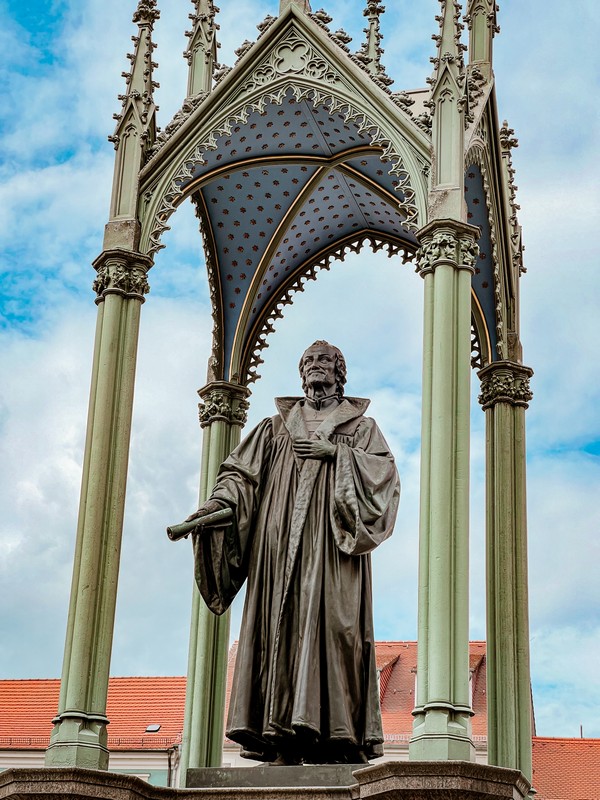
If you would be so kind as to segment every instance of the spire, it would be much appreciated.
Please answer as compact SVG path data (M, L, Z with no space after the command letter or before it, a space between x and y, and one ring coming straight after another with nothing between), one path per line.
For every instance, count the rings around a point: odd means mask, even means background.
M220 27L215 21L215 16L219 9L213 4L213 0L192 0L195 12L188 15L193 24L193 30L185 32L189 40L188 49L183 53L189 65L188 86L187 97L194 97L202 93L209 93L212 87L213 74L217 60L217 49L219 45L216 38L216 32Z
M448 67L455 78L459 82L461 74L464 75L464 65L463 52L467 49L461 42L461 32L465 27L460 21L461 4L452 0L440 0L441 13L435 17L440 26L440 33L431 37L437 44L437 57L431 59L435 69L434 82Z
M481 68L488 79L491 75L493 40L494 35L500 31L497 21L497 13L499 9L494 0L468 0L467 11L465 18L469 31L469 65L477 64Z
M362 62L369 73L387 86L394 82L387 75L385 69L381 63L381 57L384 52L380 45L383 36L380 32L380 23L379 16L385 12L385 7L376 0L367 0L367 6L363 12L368 21L368 27L363 30L367 37L356 56L358 60Z
M137 202L137 176L146 155L156 139L156 107L154 103L154 89L160 85L153 80L153 70L158 66L151 58L156 46L152 40L153 25L161 14L156 8L156 0L140 0L132 19L138 26L138 35L131 38L135 45L133 54L127 54L131 65L131 71L122 73L126 81L126 94L118 96L123 103L121 113L113 115L117 122L114 135L108 138L113 142L117 152L111 209L111 217L135 218Z
M460 3L449 0L440 0L441 12L436 18L440 26L440 33L432 37L437 43L437 55L432 60L435 75L427 81L432 85L429 105L432 116L432 134L433 166L431 180L430 203L435 217L462 220L465 215L463 190L464 174L464 133L466 97L465 92L465 69L463 53L466 48L461 42L461 32L464 27L459 21L461 8Z

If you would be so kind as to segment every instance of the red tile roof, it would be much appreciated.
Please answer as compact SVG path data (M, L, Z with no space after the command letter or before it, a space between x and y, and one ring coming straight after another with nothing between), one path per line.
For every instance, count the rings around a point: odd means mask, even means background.
M163 749L180 740L183 724L186 681L184 677L132 677L110 679L107 708L109 745L112 750ZM59 680L0 680L0 749L43 749L47 746L58 703ZM416 642L376 642L376 661L380 676L382 719L385 739L388 743L408 741L412 729L417 651ZM470 642L470 663L473 676L474 736L486 736L485 663L485 642ZM228 706L237 649L237 641L229 651L226 700ZM149 724L161 724L158 733L145 733Z
M181 739L185 701L185 677L130 677L110 679L107 712L110 721L108 742L110 750L164 750ZM537 791L536 800L600 800L600 739L572 739L533 737L533 784ZM0 749L26 750L47 748L58 701L59 679L43 680L0 680ZM382 695L382 715L385 739L388 744L408 742L412 728L417 652L416 642L376 642L376 661L380 676ZM473 733L475 740L486 735L486 667L484 642L470 642L470 667L472 672L473 716ZM230 650L228 660L227 701L230 693L237 648L236 642ZM156 733L146 733L146 726L160 723L160 730Z
M413 722L412 710L415 704L415 679L417 663L417 642L376 642L377 665L381 672L380 681L384 678L383 672L391 665L391 674L385 676L386 685L382 687L381 708L385 742L407 742L411 734ZM475 641L470 643L470 666L472 673L473 699L473 709L475 713L472 722L472 729L474 737L485 737L487 733L487 718L485 672L485 642Z
M186 677L118 677L109 679L107 715L110 720L108 731L108 745L111 750L164 750L181 739L185 701ZM46 749L52 727L51 720L56 714L60 684L58 679L43 680L0 680L0 749ZM157 733L146 733L146 727L151 724L161 724Z
M134 677L130 678L110 678L107 715L111 721L108 730L110 748L115 750L136 749L164 749L179 740L182 731L185 700L185 677ZM58 702L59 680L23 680L19 681L0 681L0 748L43 748L47 746ZM385 740L389 743L407 742L412 730L417 652L416 642L376 642L376 662L380 675L381 706ZM485 642L470 642L470 664L472 675L474 719L472 732L476 738L486 736ZM229 651L226 700L228 705L237 650L237 641ZM161 724L160 730L152 735L145 732L148 724Z
M577 739L533 737L533 785L537 792L535 800L600 800L600 739Z

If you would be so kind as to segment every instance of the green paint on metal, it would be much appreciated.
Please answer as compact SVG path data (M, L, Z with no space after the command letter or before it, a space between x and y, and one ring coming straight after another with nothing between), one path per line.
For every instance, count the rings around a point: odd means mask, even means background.
M183 786L188 768L217 767L221 765L224 730L224 716L230 619L229 611L219 618L207 609L194 585L193 593L185 716L180 771ZM240 440L241 426L245 420L246 397L249 393L246 388L238 385L219 382L210 384L200 391L206 414L201 416L204 431L199 500L200 504L208 498L215 482L219 467ZM211 398L218 395L218 413L211 413Z
M451 220L437 220L421 231L419 268L425 280L424 349L421 490L417 696L414 725L409 754L412 760L475 760L470 723L468 601L470 346L470 279L472 267L472 246L476 233L472 226Z
M112 643L128 460L141 297L127 298L119 290L101 297L99 306L79 517L73 576L58 713L46 757L47 766L75 766L99 769L108 769L106 704Z
M481 370L482 392L480 398L486 414L486 503L487 641L488 760L491 764L520 770L530 782L532 777L531 748L532 722L529 651L525 455L525 410L531 396L528 383L532 370L516 362L499 361Z

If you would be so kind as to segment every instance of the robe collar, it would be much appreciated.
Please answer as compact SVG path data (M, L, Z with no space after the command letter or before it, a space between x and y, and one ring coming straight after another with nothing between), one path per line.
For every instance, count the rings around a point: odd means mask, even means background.
M363 415L369 406L370 401L364 398L344 397L340 404L333 409L316 430L325 438L330 439L336 428L343 424ZM302 407L305 402L305 398L291 397L275 398L275 404L284 424L292 439L308 438L308 433L302 412Z

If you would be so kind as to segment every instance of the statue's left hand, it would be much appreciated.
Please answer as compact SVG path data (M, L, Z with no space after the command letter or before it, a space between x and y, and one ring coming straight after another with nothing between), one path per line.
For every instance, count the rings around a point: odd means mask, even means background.
M299 439L293 442L294 453L300 458L304 459L309 458L321 460L326 460L331 459L335 456L336 450L336 446L324 438L317 438L313 439Z

